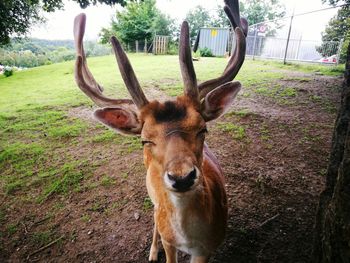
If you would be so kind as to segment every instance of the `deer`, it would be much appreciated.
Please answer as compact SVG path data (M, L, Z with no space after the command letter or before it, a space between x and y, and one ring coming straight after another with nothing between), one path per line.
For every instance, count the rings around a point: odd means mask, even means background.
M205 142L207 127L206 123L218 118L228 110L241 87L240 81L233 81L245 60L246 38L248 25L246 19L240 17L238 0L225 0L224 10L228 17L235 33L235 48L222 75L216 78L198 84L192 58L189 35L189 25L185 20L182 24L179 45L179 62L185 93L162 103L156 100L149 101L143 92L139 82L127 56L117 38L111 36L111 43L121 75L132 99L119 99L107 97L103 94L103 87L97 83L88 67L83 45L86 17L84 13L77 16L74 22L74 36L76 52L75 79L78 86L98 107L93 114L96 119L106 126L121 134L140 136L143 147L143 158L146 169L146 185L148 194L154 206L154 225L153 236L148 260L155 263L158 259L159 244L161 240L165 253L167 263L177 262L177 250L182 251L191 255L191 263L208 262L211 255L224 240L227 224L228 211L224 175L218 161Z

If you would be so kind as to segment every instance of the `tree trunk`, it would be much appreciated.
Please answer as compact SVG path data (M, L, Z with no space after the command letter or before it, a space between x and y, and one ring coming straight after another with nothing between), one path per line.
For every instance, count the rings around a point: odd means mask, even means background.
M326 185L325 189L321 194L316 219L314 241L314 247L313 256L314 262L321 263L331 262L338 263L350 263L350 44L348 48L345 78L343 85L341 104L336 121L332 141L332 148L326 178Z

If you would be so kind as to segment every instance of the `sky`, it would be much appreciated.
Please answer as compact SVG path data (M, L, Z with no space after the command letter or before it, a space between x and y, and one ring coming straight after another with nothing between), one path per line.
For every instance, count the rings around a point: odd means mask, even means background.
M52 39L73 39L72 29L74 17L81 12L87 13L87 22L85 35L85 39L93 40L98 39L98 34L102 27L108 27L110 23L111 19L114 15L117 8L121 9L118 5L111 7L104 5L93 6L83 10L79 6L76 2L66 0L65 9L54 13L46 14L47 24L35 26L31 31L29 37ZM301 37L308 40L320 40L321 34L330 18L336 14L337 9L332 9L315 13L311 15L299 16L294 19L293 30L295 37ZM163 12L176 19L180 23L185 17L187 12L198 5L202 6L209 10L214 10L218 4L222 4L223 0L157 0L157 7ZM287 15L291 15L293 11L297 14L328 7L328 5L324 5L321 0L280 0L286 7Z

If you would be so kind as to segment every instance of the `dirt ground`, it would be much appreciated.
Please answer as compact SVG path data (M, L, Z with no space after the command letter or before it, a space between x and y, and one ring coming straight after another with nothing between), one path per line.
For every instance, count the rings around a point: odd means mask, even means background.
M294 262L309 262L312 247L312 230L319 194L323 187L331 141L333 126L340 97L341 78L323 76L311 74L286 72L286 77L276 83L282 87L292 87L297 94L284 99L244 89L229 113L209 125L208 144L220 161L226 177L226 187L229 200L229 219L226 240L213 256L210 262ZM108 173L114 178L113 186L97 187L93 190L49 200L42 206L11 207L11 216L20 220L19 231L12 238L2 237L4 241L0 262L147 262L153 228L152 209L147 196L145 184L145 170L142 163L142 150L119 154L117 145L98 144L92 149L80 149L75 153L78 159L81 154L91 153L91 162L102 159L104 164L96 169L93 176L87 179L92 183ZM45 233L49 228L56 236L48 242L43 242L43 238L34 244L30 233ZM233 129L223 129L226 123L232 123L242 128L238 132ZM179 253L179 262L188 262L189 256ZM165 262L163 250L160 252L160 262Z

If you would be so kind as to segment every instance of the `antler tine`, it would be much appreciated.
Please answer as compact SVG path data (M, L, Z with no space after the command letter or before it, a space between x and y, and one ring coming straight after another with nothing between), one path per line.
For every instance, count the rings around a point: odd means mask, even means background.
M102 94L103 90L102 86L97 83L87 66L86 58L83 46L83 38L85 30L86 18L86 14L82 13L75 18L74 23L74 36L76 52L75 77L78 87L100 107L110 106L114 106L120 104L132 104L132 101L127 99L113 99L106 97Z
M241 27L240 17L239 10L239 4L238 0L224 0L225 6L224 5L224 10L230 21L233 27L233 28L240 27Z
M140 108L149 103L143 92L137 79L133 69L126 54L125 53L116 37L112 36L114 37L111 37L111 41L112 45L122 77L127 88L132 98L132 99L137 107Z
M228 17L235 31L236 37L236 46L235 51L232 55L223 73L220 77L206 81L198 85L200 99L204 98L210 91L221 85L233 80L237 74L245 59L246 43L247 23L245 19L241 19L239 13L239 7L238 0L225 0L225 4L224 10Z
M199 94L197 86L197 81L192 59L190 44L189 33L189 26L187 21L182 22L180 38L179 47L179 59L181 72L184 84L184 94L191 98L193 102L199 105Z

